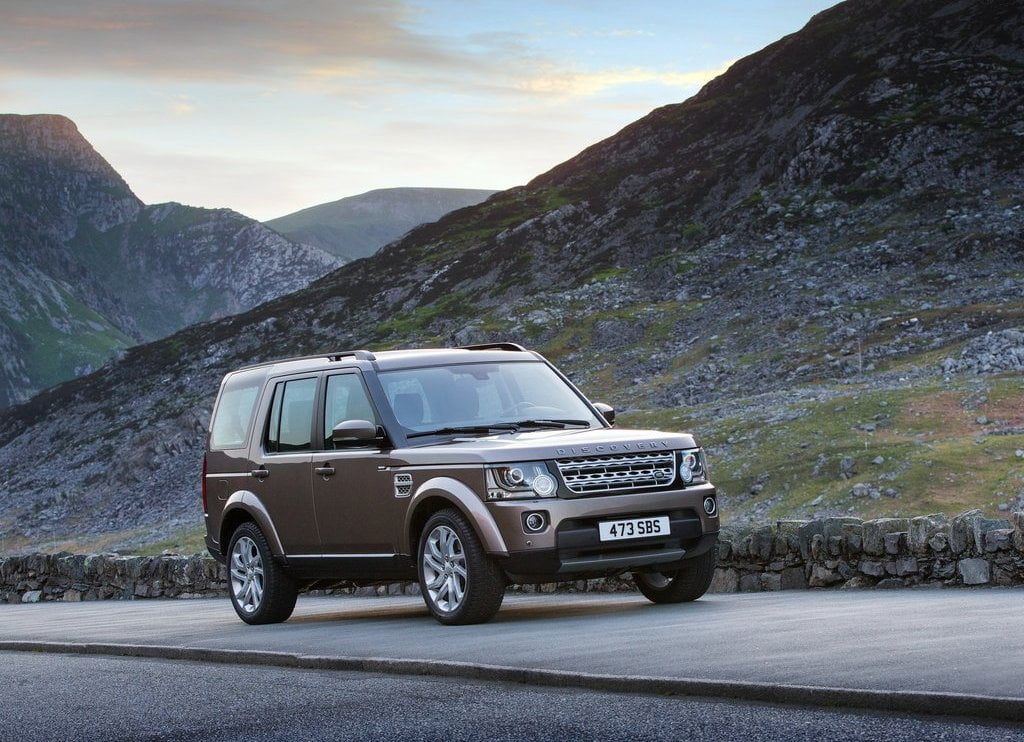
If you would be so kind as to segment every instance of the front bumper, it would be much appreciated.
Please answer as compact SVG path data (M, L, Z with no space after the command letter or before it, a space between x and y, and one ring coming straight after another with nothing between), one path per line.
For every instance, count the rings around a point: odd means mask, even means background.
M704 498L716 496L716 490L710 483L681 489L568 499L559 498L494 502L486 504L504 538L508 551L500 560L503 568L516 581L523 582L617 573L640 567L678 563L703 553L714 544L719 528L718 514L708 516L703 507ZM600 541L598 527L600 521L659 515L668 515L672 532L663 536L606 542ZM523 524L524 515L531 512L542 512L549 524L541 533L527 533Z

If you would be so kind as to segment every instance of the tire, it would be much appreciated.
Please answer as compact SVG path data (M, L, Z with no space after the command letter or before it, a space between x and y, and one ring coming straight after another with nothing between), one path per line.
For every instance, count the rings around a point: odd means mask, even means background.
M641 593L650 601L656 603L678 603L694 601L706 593L713 579L717 554L717 542L705 553L684 562L686 566L681 569L665 573L655 572L637 572L633 574L634 580Z
M424 526L420 536L417 558L419 580L423 599L434 618L444 625L462 625L486 622L496 614L502 603L506 585L505 574L485 552L472 526L460 512L454 509L444 509L431 516Z
M258 625L283 622L292 615L297 597L297 586L290 576L286 574L273 558L268 542L257 525L252 522L243 522L234 532L229 542L228 557L229 578L228 585L232 604L239 617L248 624Z

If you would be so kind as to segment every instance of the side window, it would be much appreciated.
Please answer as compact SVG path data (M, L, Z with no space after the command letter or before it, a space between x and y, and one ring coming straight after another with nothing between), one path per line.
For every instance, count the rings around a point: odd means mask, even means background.
M260 388L260 382L253 383L251 379L228 380L225 385L211 424L210 446L214 449L232 449L243 448L247 445L248 434Z
M287 452L311 449L311 432L313 417L313 406L317 383L316 378L310 378L280 382L276 385L270 411L265 438L265 447L268 452Z
M342 421L355 419L368 420L376 424L381 424L359 375L354 373L329 376L326 384L324 418L324 449L333 449L334 445L331 436L333 428Z

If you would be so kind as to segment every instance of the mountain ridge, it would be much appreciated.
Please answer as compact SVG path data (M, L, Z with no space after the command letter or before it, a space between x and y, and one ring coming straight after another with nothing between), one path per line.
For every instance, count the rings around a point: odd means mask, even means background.
M382 246L399 238L415 226L435 221L448 212L480 203L496 191L474 189L406 187L375 190L306 208L263 223L294 241L315 246L344 259L351 260L369 256Z

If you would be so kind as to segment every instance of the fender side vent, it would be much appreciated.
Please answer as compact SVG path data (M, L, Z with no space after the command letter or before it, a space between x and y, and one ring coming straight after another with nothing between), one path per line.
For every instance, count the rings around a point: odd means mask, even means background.
M411 493L413 481L411 474L405 473L399 473L394 476L395 497L400 498L409 497Z

